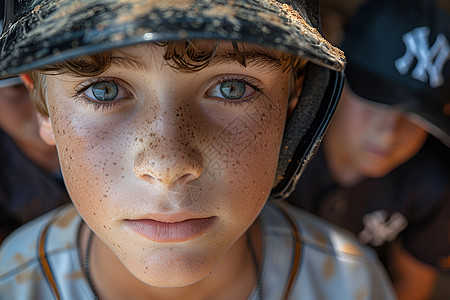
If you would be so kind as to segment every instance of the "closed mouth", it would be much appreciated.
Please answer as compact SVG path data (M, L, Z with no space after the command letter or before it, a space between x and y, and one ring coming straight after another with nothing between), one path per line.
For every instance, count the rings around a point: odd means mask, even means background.
M132 230L155 242L164 243L176 243L191 240L205 233L212 225L216 219L216 217L210 217L206 218L195 218L174 222L166 222L150 219L140 219L126 220L127 225L129 225Z
M375 146L368 146L367 148L366 146L366 151L377 156L382 157L387 157L391 155L392 150Z

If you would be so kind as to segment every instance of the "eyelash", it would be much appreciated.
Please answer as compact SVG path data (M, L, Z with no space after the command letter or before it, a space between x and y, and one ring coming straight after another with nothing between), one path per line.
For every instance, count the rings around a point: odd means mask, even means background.
M81 101L85 105L92 105L95 110L109 110L115 106L120 104L120 101L102 102L98 101L98 102L91 98L83 95L85 91L94 85L102 83L112 83L117 84L120 88L124 88L120 81L115 78L99 78L97 79L90 79L86 82L82 83L80 86L75 88L75 93L72 97L76 99ZM208 90L208 91L214 87L228 81L238 82L246 85L253 89L257 95L252 95L244 99L233 100L229 99L221 98L213 98L225 106L230 105L236 105L241 107L248 103L253 103L254 100L258 98L260 94L264 92L263 89L258 86L258 83L250 78L228 76L220 79L215 82Z

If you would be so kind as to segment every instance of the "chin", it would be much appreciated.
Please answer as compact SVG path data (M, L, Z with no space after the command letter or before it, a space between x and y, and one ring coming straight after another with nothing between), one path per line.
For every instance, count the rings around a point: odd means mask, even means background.
M149 255L142 256L132 261L127 260L123 262L130 272L138 279L144 283L151 286L164 288L165 287L181 287L191 285L203 279L209 275L215 267L220 259L220 257L208 254L214 253L210 251L182 251L174 247L173 249L159 250L155 250Z
M201 266L201 268L187 265L186 266L178 268L171 267L170 269L166 268L150 268L142 271L137 274L134 273L134 276L144 283L150 286L161 288L167 288L182 287L192 285L200 281L209 275L214 267L214 266L209 267Z
M195 284L203 279L208 276L209 272L207 272L202 276L197 276L190 274L185 274L181 277L177 275L175 276L166 276L168 277L161 276L153 278L145 278L145 280L140 280L150 286L161 288L173 288L189 286Z
M365 177L374 178L380 178L385 176L391 172L394 168L390 167L372 166L367 166L369 167L365 167L361 168L360 173L364 175Z

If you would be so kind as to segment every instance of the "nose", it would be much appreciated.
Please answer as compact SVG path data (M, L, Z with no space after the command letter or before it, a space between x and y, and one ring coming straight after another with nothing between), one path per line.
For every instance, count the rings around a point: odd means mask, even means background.
M378 128L379 136L387 143L394 143L396 138L396 134L399 132L401 127L405 120L405 116L400 112L393 111L393 112L386 113L378 118Z
M156 121L151 124L149 129L142 138L138 138L140 145L134 159L134 172L137 177L154 185L161 185L168 189L186 184L198 178L202 174L203 168L203 163L202 156L197 146L197 141L193 126L184 120L180 111L165 110L160 113Z
M391 132L397 130L403 118L403 117L400 113L396 112L390 112L383 117L380 123L381 123L381 127L383 131L387 131Z

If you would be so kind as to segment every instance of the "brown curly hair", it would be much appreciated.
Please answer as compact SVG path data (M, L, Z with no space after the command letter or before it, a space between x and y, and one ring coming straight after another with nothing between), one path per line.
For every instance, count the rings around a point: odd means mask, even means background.
M48 110L46 100L46 76L68 73L72 73L81 77L91 77L100 75L110 67L113 58L112 51L106 51L101 53L81 56L73 59L46 66L42 68L31 71L29 74L34 84L34 89L30 91L33 100L38 111L44 116L48 116ZM164 59L170 67L178 71L185 72L195 72L204 69L212 60L219 46L219 41L215 41L212 45L210 50L199 50L194 41L186 40L188 41L179 41L152 43L151 45L165 47ZM297 56L281 53L278 59L284 71L291 71L290 88L292 93L294 82L302 75L306 61ZM247 52L244 47L243 43L239 43L232 41L233 53L226 53L245 67L248 60L255 59L252 52ZM128 64L133 63L133 59L122 62ZM121 63L119 58L118 63Z

